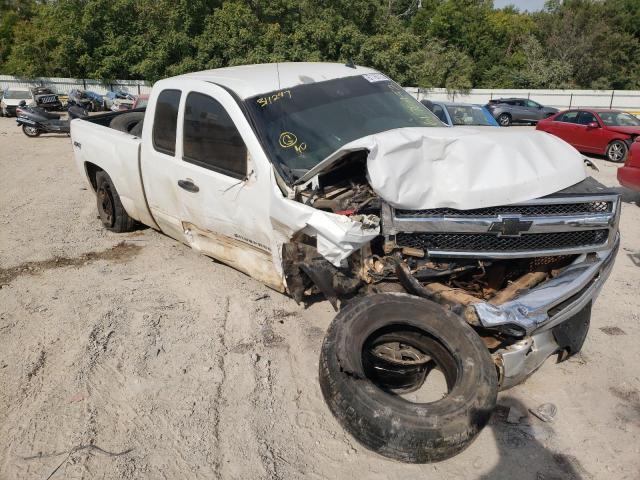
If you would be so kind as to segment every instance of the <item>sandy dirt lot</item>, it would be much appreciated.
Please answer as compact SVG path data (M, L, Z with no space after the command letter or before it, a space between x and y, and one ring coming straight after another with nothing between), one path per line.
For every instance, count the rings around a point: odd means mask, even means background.
M318 358L323 335L334 314L327 301L305 308L244 275L205 257L149 228L120 236L103 230L97 218L94 196L75 169L68 137L26 138L11 119L0 118L0 479L60 479L185 478L266 479L324 478L413 479L640 479L640 211L639 196L618 186L615 166L600 159L595 160L601 171L593 176L623 193L622 245L613 274L594 308L591 330L582 353L561 365L550 360L524 384L502 394L492 422L469 448L453 459L433 465L407 465L385 459L364 449L343 431L324 404L318 383ZM552 401L559 408L555 423L547 424L530 415L514 425L504 421L510 406L522 411Z

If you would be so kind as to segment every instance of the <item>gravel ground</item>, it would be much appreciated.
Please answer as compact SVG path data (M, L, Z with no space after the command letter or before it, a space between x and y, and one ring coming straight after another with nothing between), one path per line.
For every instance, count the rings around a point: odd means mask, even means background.
M324 404L318 383L317 366L322 337L334 314L327 301L306 308L234 270L204 257L150 228L118 236L102 229L96 217L95 200L74 167L69 138L47 135L34 139L25 138L12 119L0 118L0 294L0 479L59 478L69 479L174 478L223 478L514 479L639 479L640 473L640 354L637 340L640 333L640 197L618 186L615 166L596 158L595 178L623 193L622 245L614 271L593 311L592 327L582 353L562 365L550 360L528 382L499 396L499 406L491 423L468 449L453 459L433 465L407 465L385 459L362 448L340 428ZM504 421L510 406L522 412L549 401L558 406L557 421L548 425L530 415L514 425Z

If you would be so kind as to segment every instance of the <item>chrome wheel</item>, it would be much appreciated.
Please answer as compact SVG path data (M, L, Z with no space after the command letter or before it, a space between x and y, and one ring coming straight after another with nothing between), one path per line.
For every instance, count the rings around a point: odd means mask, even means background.
M501 126L506 127L510 125L511 123L511 117L507 114L502 114L498 117L498 121Z
M606 155L609 160L613 162L619 163L624 161L627 153L627 147L625 143L621 141L614 141L608 146Z

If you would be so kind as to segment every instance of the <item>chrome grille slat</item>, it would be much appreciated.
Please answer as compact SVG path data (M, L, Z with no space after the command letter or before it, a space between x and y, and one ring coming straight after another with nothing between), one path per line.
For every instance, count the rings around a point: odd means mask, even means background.
M438 233L399 233L396 237L396 243L401 247L411 247L423 249L428 251L435 250L445 250L449 251L460 250L466 251L507 252L523 252L535 250L542 251L556 249L579 248L605 244L608 238L608 229L596 230L549 233L524 234L519 237L501 237L490 234Z
M450 208L419 210L395 210L396 217L401 218L416 218L440 216L458 217L475 216L492 216L515 214L525 216L537 216L542 215L555 216L588 214L607 213L611 212L613 207L613 203L608 201L593 201L591 202L548 204L518 205L502 206L468 210L464 211Z

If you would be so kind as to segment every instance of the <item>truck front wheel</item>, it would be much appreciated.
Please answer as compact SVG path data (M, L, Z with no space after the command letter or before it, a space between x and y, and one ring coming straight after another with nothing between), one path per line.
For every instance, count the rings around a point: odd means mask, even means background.
M437 462L454 456L469 445L488 421L495 406L497 394L497 377L495 367L487 349L476 332L460 318L431 301L403 294L388 293L369 296L351 302L335 317L325 338L321 352L319 374L322 393L331 411L342 426L366 447L387 457L411 463ZM441 385L436 389L429 377L438 371Z
M104 227L111 231L119 233L129 232L134 230L136 222L127 213L122 204L116 189L107 173L99 170L96 174L96 186L97 206L100 219Z

